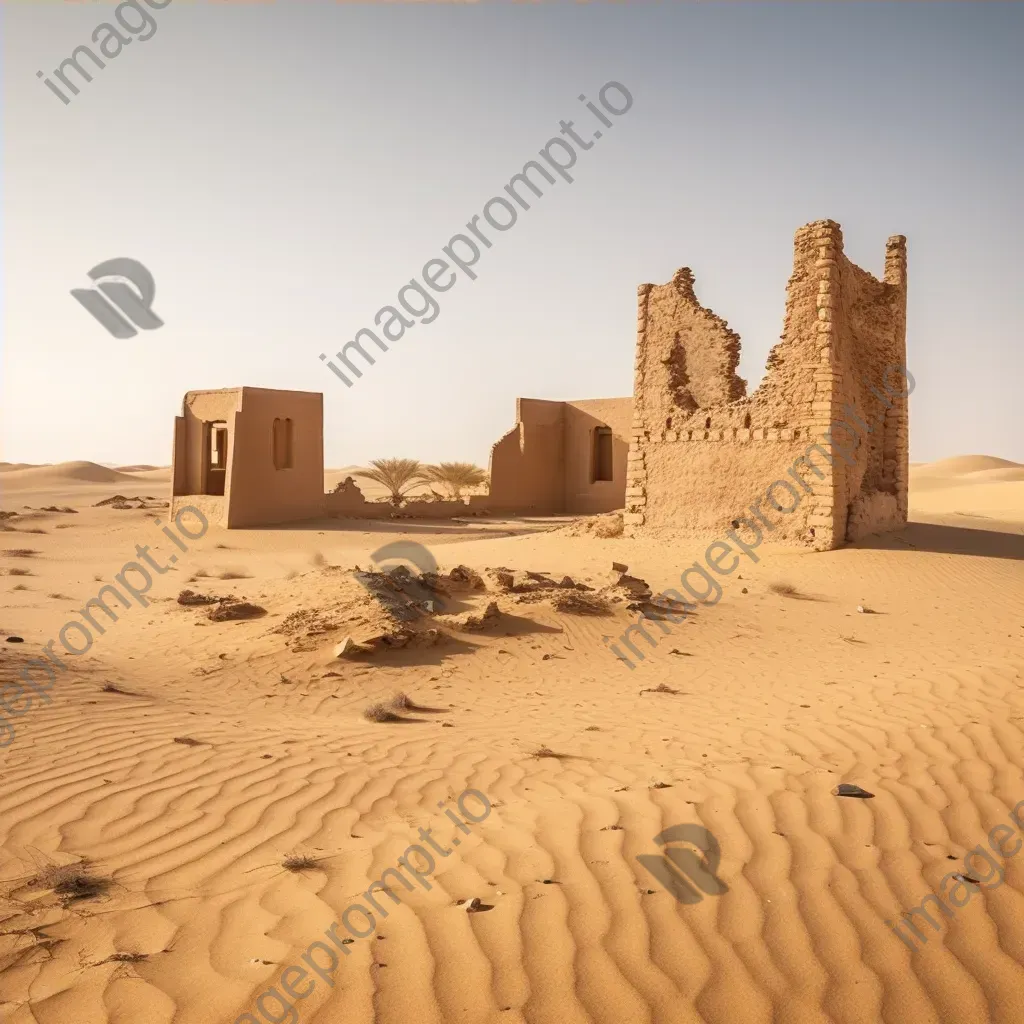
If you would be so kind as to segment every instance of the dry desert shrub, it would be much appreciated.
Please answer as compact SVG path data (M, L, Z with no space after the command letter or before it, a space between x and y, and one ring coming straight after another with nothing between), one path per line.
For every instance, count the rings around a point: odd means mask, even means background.
M380 723L391 723L404 721L393 709L393 705L386 702L377 702L367 707L363 712L363 717L368 721Z
M791 597L796 596L799 592L795 586L786 582L773 582L768 586L769 591L780 596Z
M172 742L182 745L193 747L203 745L202 742L190 737L175 737Z
M15 591L27 591L31 588L24 584L18 584L11 588Z
M7 575L24 577L35 575L30 570L18 567L7 569Z
M327 566L327 561L324 555L321 552L317 551L311 555L310 564L315 568L323 568Z
M14 549L5 549L3 553L8 557L21 558L25 558L32 557L40 553L38 550L25 548L18 548Z
M252 577L243 569L238 570L225 570L218 574L219 579L224 580L247 579Z
M297 873L307 870L313 869L319 867L319 861L312 856L300 854L293 854L284 858L282 865L286 870Z
M90 872L87 863L77 865L59 866L53 865L44 869L34 881L41 887L52 891L61 898L61 902L65 907L84 900L96 898L108 892L112 883L109 879L97 876Z
M532 752L531 757L539 759L548 758L558 760L566 759L570 756L553 751L550 747L542 746Z
M47 595L49 598L59 600L75 600L68 595L59 592L55 592Z

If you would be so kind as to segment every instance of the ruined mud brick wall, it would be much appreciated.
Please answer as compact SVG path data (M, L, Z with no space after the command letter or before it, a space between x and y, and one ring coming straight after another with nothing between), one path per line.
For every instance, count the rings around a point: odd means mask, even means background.
M898 373L882 379L888 367L905 367L906 251L904 236L892 236L886 246L884 279L878 280L845 258L839 224L820 220L799 229L795 236L793 270L788 286L783 334L768 357L766 378L750 397L737 373L740 339L719 316L701 306L695 295L693 273L685 267L666 285L643 284L638 290L638 336L636 352L633 424L628 458L625 523L627 536L679 533L720 536L757 501L773 528L764 538L827 550L864 535L899 527L907 516L908 438L906 382ZM789 480L801 498L793 512L784 515L767 504L766 491L777 480ZM772 492L784 509L795 503L782 486ZM850 465L834 451L828 434L831 428ZM795 462L811 493L788 473ZM860 442L840 426L842 420L857 427Z
M518 398L516 404L516 425L492 446L489 468L489 508L494 511L522 514L594 514L623 508L632 406L632 398L595 399L576 401L558 401ZM594 431L602 427L611 429L613 437L613 480L595 480L593 471Z

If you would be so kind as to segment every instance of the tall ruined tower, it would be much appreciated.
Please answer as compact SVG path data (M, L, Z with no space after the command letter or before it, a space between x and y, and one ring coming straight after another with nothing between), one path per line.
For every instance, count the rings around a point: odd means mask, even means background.
M880 281L845 258L839 224L820 220L797 230L782 338L769 355L766 376L754 394L746 396L746 384L736 375L740 340L721 318L698 304L692 271L683 267L667 285L640 285L632 434L628 460L625 523L628 536L679 532L720 536L739 519L755 516L769 539L827 550L870 533L899 528L907 519L908 427L906 364L906 239L896 235L887 240L884 277Z

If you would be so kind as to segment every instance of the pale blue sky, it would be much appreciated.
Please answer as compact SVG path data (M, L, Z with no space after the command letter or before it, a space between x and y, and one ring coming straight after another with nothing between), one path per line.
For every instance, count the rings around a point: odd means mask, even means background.
M694 268L698 298L728 320L743 340L741 373L754 389L780 331L795 228L819 217L841 222L850 258L880 275L887 235L908 236L912 459L981 452L1024 462L1024 294L1021 283L1024 7L1020 4L871 3L480 6L198 3L176 0L153 14L158 27L151 40L134 40L65 106L39 81L113 15L112 3L6 4L3 13L3 460L169 462L172 419L186 390L246 385L324 391L326 462L335 466L390 455L486 462L490 444L513 425L515 396L570 399L631 394L637 284L666 281L683 264ZM433 323L414 327L348 390L317 359L351 339L557 131L562 118L593 126L577 94L593 98L609 79L626 84L635 103L579 160L572 185L560 181L482 255L474 282L460 276ZM124 255L144 262L156 278L155 310L166 326L124 341L112 338L69 296L96 263Z

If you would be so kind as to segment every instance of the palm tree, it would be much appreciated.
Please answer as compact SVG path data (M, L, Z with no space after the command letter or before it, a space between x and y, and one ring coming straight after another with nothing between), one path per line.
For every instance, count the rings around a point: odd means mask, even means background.
M462 490L466 488L475 487L488 482L487 474L483 469L471 463L457 462L443 463L436 465L429 465L424 468L427 480L432 483L436 483L444 487L452 498L456 500L462 500Z
M390 458L372 460L368 469L356 471L355 475L371 480L385 487L390 493L390 500L395 506L399 506L409 490L427 481L426 470L419 461L414 459Z

